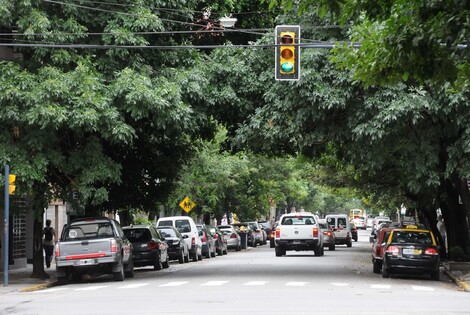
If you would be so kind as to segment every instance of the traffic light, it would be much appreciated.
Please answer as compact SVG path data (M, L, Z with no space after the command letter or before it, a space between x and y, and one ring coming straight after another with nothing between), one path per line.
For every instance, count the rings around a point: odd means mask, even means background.
M13 195L15 192L16 188L15 183L16 179L16 175L12 174L9 174L9 195Z
M275 41L276 47L275 52L275 80L299 80L300 76L300 26L284 25L280 25L275 27Z

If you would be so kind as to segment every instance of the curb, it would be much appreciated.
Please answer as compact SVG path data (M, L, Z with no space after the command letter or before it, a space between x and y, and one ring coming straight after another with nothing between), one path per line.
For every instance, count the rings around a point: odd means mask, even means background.
M22 292L32 292L37 291L55 286L59 283L56 281L51 281L53 282L49 282L35 285L29 287L23 288L18 291Z
M470 292L470 284L462 280L455 276L446 268L444 268L444 271L446 275L460 287L463 291Z

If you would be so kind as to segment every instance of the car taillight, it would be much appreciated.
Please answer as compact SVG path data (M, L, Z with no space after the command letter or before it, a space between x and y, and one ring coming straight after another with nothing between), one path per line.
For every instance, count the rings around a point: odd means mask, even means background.
M157 248L158 244L154 241L151 241L147 243L147 249L150 250L155 250Z
M280 238L280 228L276 228L276 233L275 231L276 238Z
M234 239L232 238L237 238L237 235L234 233L232 233L230 237L230 238Z
M318 230L319 232L318 228L313 228L313 237L318 237Z
M332 235L331 231L324 231L323 234L327 236L332 236Z
M431 256L439 255L439 254L436 248L430 248L426 249L426 250L424 254L427 255L433 255Z
M196 244L196 240L195 237L192 237L192 239L191 244L194 245Z
M219 238L218 234L214 234L213 237L213 238L218 239Z
M110 242L111 252L115 253L116 251L117 253L117 243L115 239L111 239Z
M396 246L388 246L386 250L386 253L393 254L391 255L397 256L399 253L399 248Z
M262 231L258 229L254 232L259 233Z
M59 244L56 244L55 247L55 254L54 252L55 257L59 257L60 255L60 249Z

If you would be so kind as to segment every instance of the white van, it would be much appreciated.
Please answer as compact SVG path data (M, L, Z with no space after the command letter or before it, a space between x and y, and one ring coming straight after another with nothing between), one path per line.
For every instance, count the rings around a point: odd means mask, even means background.
M325 217L327 224L331 226L335 235L335 244L346 244L348 248L352 246L352 237L350 225L349 218L346 214L330 214Z
M170 217L163 217L159 219L156 224L157 227L166 226L172 226L176 228L183 236L187 244L189 249L190 255L194 261L202 260L202 242L199 236L198 230L194 221L191 217L187 216L174 216Z

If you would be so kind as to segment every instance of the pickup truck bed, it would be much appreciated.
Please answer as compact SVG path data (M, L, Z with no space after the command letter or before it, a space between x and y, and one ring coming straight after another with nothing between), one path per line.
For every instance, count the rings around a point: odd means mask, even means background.
M321 256L324 254L323 243L323 235L320 230L320 228L314 215L310 213L304 212L302 213L297 213L285 214L280 218L278 226L276 227L275 242L275 250L276 256L281 256L285 255L287 251L293 250L298 251L307 250L313 250L316 256Z

